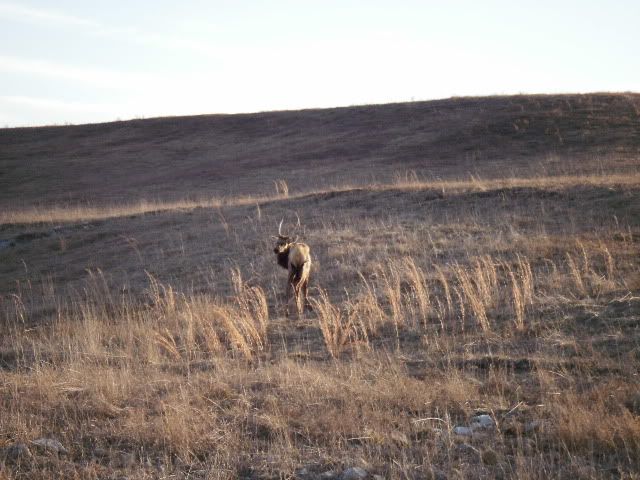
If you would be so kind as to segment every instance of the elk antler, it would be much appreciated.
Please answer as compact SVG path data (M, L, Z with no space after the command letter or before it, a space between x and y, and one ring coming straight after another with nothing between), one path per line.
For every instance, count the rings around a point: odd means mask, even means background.
M283 218L279 224L278 231L278 235L281 236L282 236L281 229L283 222L284 219Z

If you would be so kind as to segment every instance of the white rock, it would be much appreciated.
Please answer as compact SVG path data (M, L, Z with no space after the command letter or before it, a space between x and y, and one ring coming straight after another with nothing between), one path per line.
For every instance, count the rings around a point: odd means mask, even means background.
M42 449L60 454L64 454L68 453L67 449L57 440L49 438L40 438L31 442L32 444L42 448Z
M333 480L333 479L338 477L338 474L332 470L327 470L326 472L322 472L319 477L323 480Z
M365 470L359 467L350 467L343 471L340 477L340 480L363 480L367 478L368 474Z
M337 477L337 473L331 469L320 474L320 478L323 480L331 480L336 478Z
M485 414L476 416L471 419L471 425L470 425L472 429L489 429L495 427L495 423L493 419L490 415Z
M457 435L464 436L471 436L473 432L471 428L463 426L457 426L453 428L453 433Z

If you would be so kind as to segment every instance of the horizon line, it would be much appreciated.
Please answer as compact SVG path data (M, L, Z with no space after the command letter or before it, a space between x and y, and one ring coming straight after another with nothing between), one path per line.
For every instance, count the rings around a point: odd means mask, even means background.
M395 101L375 103L366 103L342 105L294 108L287 108L268 110L256 110L233 112L218 112L166 115L156 115L147 117L142 114L123 119L118 117L112 120L81 123L75 123L67 121L60 123L12 125L4 124L0 130L29 129L36 128L55 128L76 127L151 120L201 117L210 116L237 116L248 115L275 114L279 113L330 110L357 108L376 106L387 106L405 104L437 102L451 100L503 98L529 96L533 97L554 96L577 96L600 95L619 96L630 95L640 95L640 91L612 91L596 90L598 91L574 92L542 92L532 93L528 92L508 93L500 93L484 95L473 94L463 95L455 95L425 99L412 99L404 101Z

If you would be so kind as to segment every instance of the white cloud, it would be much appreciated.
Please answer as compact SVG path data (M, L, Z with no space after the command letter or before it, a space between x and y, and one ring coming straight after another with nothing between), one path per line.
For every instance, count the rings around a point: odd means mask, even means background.
M113 89L140 89L151 83L157 83L157 77L148 74L125 72L68 65L42 60L27 59L16 57L0 55L0 72L27 74L43 76L81 82L97 87Z
M46 9L25 7L15 4L1 2L0 7L0 17L13 21L19 21L61 28L78 27L88 35L132 42L142 45L182 51L190 51L212 59L219 59L227 55L237 55L243 52L233 47L223 47L185 37L180 37L163 33L146 32L132 26L118 27L108 26L94 20Z
M99 25L91 20L48 10L25 7L23 6L4 2L0 4L0 17L7 18L13 20L19 20L44 24L53 24L63 26L70 26L95 27Z

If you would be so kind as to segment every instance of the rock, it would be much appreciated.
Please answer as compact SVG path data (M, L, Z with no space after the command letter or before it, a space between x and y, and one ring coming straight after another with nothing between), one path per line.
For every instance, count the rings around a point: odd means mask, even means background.
M470 423L470 427L475 430L476 429L491 429L495 427L495 423L493 419L490 415L485 414L479 415L472 418Z
M497 464L498 462L498 457L497 453L493 450L489 449L482 452L481 456L482 462L486 465L492 466Z
M359 467L350 467L343 471L339 478L342 480L363 480L367 478L368 474L365 470Z
M320 474L319 478L323 480L332 480L334 479L338 476L336 472L332 470L328 470Z
M52 453L61 454L67 454L68 452L66 448L57 440L50 438L40 438L30 442L39 448L44 451Z
M473 434L473 430L471 428L463 426L457 426L453 428L453 433L457 435L464 436L470 436Z
M31 452L26 444L22 443L16 443L12 445L5 449L4 455L5 461L11 464L15 464L23 462L30 460L32 456Z

